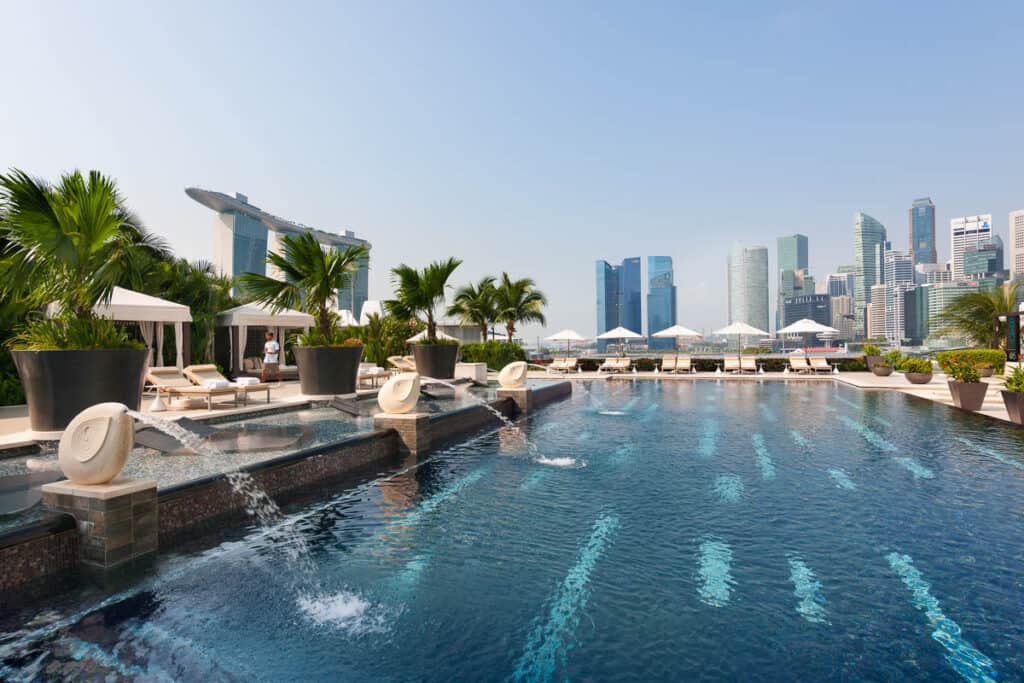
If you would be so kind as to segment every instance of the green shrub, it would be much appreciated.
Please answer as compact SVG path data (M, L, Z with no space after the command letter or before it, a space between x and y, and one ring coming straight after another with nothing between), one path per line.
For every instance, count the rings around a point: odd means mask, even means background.
M1006 379L1005 384L1005 390L1016 393L1024 393L1024 369L1018 366L1011 373Z
M508 364L515 361L526 361L526 354L522 347L517 344L493 340L480 343L466 344L461 347L461 361L466 362L474 362L485 363L489 369L500 370Z
M982 363L990 363L995 374L1002 374L1005 366L1006 357L1004 351L997 349L964 349L966 350L946 351L937 353L936 358L940 367L949 375L946 364L951 357L961 357L967 359L971 359L975 364Z
M892 350L883 356L883 360L887 365L899 370L904 359L903 354L897 350Z
M877 356L881 355L881 349L877 345L871 344L865 344L863 347L863 351L866 356Z
M901 363L900 370L906 373L928 374L932 374L932 365L930 361L923 359L905 357Z
M17 334L9 340L8 345L14 350L81 350L104 349L145 349L145 344L134 340L129 336L124 327L116 325L112 320L102 318L61 317L59 318L38 318L30 319Z
M0 406L25 404L25 397L22 384L19 377L16 372L12 374L5 373L0 375Z

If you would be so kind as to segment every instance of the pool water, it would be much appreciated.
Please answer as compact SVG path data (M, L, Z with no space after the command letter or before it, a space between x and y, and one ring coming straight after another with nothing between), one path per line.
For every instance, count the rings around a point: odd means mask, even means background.
M985 419L894 393L862 392L829 383L626 382L576 383L572 399L537 412L522 425L541 455L531 458L520 436L506 428L403 466L323 504L289 512L290 533L253 529L197 552L164 556L145 578L124 580L114 588L87 586L49 601L3 611L0 620L0 679L113 675L158 679L249 680L1019 680L1024 677L1024 466L1022 433ZM307 561L290 563L284 545L299 543L308 549Z

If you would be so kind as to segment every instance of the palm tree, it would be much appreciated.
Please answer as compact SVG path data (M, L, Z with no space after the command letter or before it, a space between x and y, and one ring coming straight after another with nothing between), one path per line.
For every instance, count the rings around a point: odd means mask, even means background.
M508 342L512 343L517 323L533 322L544 324L546 321L541 309L547 302L546 298L530 277L512 281L507 273L503 273L500 281L495 290L495 306L497 310L497 319L505 324Z
M411 320L421 313L426 317L427 331L427 343L437 343L437 331L434 311L436 307L444 302L447 282L456 268L463 262L459 259L451 258L444 261L436 261L419 271L405 264L401 264L392 270L392 279L396 287L395 298L387 301L385 305L390 313L403 320Z
M18 297L38 308L54 301L60 303L67 319L92 320L94 305L108 300L115 286L138 287L154 258L168 258L169 251L163 241L149 234L125 205L114 180L94 170L86 177L79 171L64 175L54 187L17 169L0 175L0 244L4 245L0 258L0 293L5 297Z
M990 348L1005 348L1006 322L998 320L998 316L1017 311L1017 292L1020 284L1017 280L992 290L968 292L951 301L943 310L941 315L946 325L940 332L960 332L971 338L975 344L982 345L991 342Z
M281 240L282 252L269 252L265 262L283 274L283 281L258 273L243 273L239 279L242 289L256 301L278 310L291 308L305 311L313 316L318 333L311 345L331 345L336 335L336 315L331 311L330 302L336 298L338 290L347 286L352 275L369 256L365 246L352 246L344 250L324 249L311 233L304 232L285 236Z
M488 276L482 278L475 285L471 283L462 287L457 290L452 304L447 311L448 316L458 316L463 324L475 324L480 328L482 341L487 341L488 326L497 319L497 310L494 303L495 287L495 278Z

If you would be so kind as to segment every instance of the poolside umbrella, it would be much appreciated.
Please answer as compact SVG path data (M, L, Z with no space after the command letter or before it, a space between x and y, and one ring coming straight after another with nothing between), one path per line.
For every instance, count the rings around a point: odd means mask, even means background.
M620 326L601 334L597 336L597 339L602 340L617 340L624 341L630 339L642 339L643 336L624 327Z
M670 327L655 333L652 336L656 338L674 338L676 341L676 360L678 363L679 347L679 340L686 338L701 338L702 334L680 325L674 325Z
M409 343L415 343L423 340L427 338L427 331L426 329L406 340ZM456 338L437 329L436 336L439 339L453 341L457 341Z
M714 332L713 334L727 336L738 335L738 349L740 358L742 358L742 339L744 335L749 336L768 336L769 333L742 322L735 322Z
M803 335L820 334L836 334L840 331L836 329L819 323L811 319L806 318L797 321L787 326L776 331L776 335L780 336L784 335L799 334ZM808 344L805 338L805 349Z
M564 341L566 342L566 357L568 357L570 352L570 343L576 341L576 342L585 341L585 338L573 330L571 329L564 329L546 338L547 341L553 341L557 342Z

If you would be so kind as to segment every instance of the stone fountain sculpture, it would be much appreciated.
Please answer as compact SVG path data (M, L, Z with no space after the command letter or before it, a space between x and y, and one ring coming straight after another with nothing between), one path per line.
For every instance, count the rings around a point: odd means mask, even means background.
M127 406L119 403L103 403L94 405L82 411L69 423L60 440L58 450L58 462L65 476L74 484L105 484L115 479L122 469L134 445L135 431L133 418L129 415Z
M498 376L498 381L502 388L509 389L514 389L523 387L526 381L528 370L528 364L523 361L515 361L505 366L500 372Z
M420 394L420 378L419 374L412 372L398 374L386 381L379 390L377 398L378 404L382 411L387 414L405 414L410 412L416 407Z

